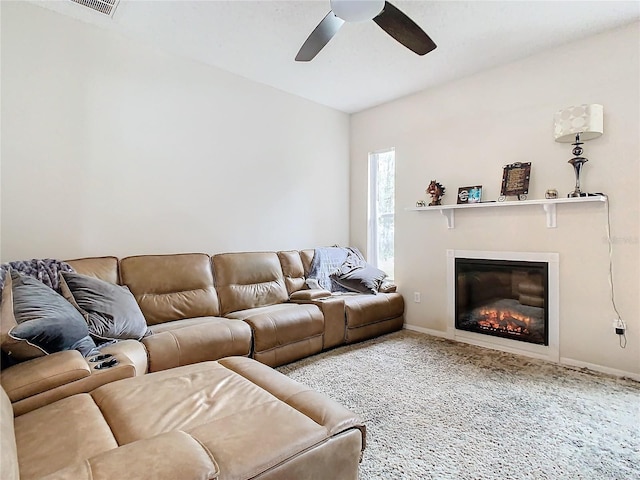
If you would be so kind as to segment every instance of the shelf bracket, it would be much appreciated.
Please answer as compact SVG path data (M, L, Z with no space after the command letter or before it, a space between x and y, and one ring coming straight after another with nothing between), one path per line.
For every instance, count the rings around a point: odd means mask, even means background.
M452 209L440 209L440 213L444 216L446 216L448 229L454 229L455 227L454 214L454 210Z
M556 203L546 203L542 205L544 210L546 213L546 224L547 228L557 228Z

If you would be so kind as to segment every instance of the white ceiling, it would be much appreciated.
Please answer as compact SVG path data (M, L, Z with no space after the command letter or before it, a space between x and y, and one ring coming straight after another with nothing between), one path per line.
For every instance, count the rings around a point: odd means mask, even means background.
M295 62L294 58L302 43L330 9L329 0L281 1L259 1L121 0L112 19L68 0L32 1L38 5L105 28L109 28L176 54L194 59L348 113L357 112L427 88L525 57L555 46L640 20L640 1L391 1L426 31L439 47L421 58L393 40L372 21L346 24L313 61L306 63Z

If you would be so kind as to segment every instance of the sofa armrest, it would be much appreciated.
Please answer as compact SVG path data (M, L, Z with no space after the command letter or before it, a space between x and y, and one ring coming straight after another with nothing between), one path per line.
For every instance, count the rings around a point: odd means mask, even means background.
M322 298L326 298L331 296L331 292L323 289L309 289L307 290L301 290L294 292L290 295L290 301L303 303Z
M388 281L384 281L379 289L380 294L381 293L395 293L397 290L397 286L393 283Z
M90 373L83 377L27 397L17 401L13 402L13 410L16 417L64 398L80 393L88 393L101 386L121 379L139 376L138 367L134 361L126 355L114 351L113 357L119 362L111 368L95 369L100 362L89 362L89 359L85 359L81 357L83 361ZM15 366L9 368L12 369L17 367Z
M340 294L332 294L329 291L320 289L312 289L308 290L302 290L292 293L290 300L292 303L305 304L313 304L319 307L323 314L324 320L323 350L341 345L345 343L346 333L346 322L344 301L345 295L351 295L351 292L344 295Z
M147 351L143 343L140 341L130 339L128 340L122 340L110 345L100 348L100 354L110 354L116 357L121 361L129 360L135 368L136 376L145 374L148 370L148 356Z
M43 478L40 480L100 480L133 478L139 480L176 479L218 479L219 468L210 452L191 436L181 431L172 431L158 436L140 440L105 452L83 461L73 464Z
M91 375L91 370L83 356L77 350L68 350L36 358L13 366L3 370L0 376L0 381L11 401L16 402L25 398L42 393L87 377Z

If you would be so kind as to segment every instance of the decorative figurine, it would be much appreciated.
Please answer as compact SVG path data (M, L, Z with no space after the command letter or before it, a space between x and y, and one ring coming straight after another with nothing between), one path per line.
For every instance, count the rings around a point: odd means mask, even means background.
M548 189L545 193L545 198L548 199L554 199L558 198L558 191L555 189Z
M426 202L424 200L420 200L416 202L416 207L421 208L426 206Z
M428 206L436 206L441 205L441 199L445 193L445 187L433 179L426 190L426 193L431 196L432 199Z

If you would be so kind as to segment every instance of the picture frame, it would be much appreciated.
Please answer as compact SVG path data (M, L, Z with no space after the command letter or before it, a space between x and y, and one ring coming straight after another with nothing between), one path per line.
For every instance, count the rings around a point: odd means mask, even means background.
M510 164L503 166L503 172L501 190L501 196L504 197L509 196L526 197L528 193L531 168L531 162L524 163L518 162L516 163Z
M458 192L457 200L457 204L468 204L481 203L482 193L482 185L477 185L475 186L459 187Z

